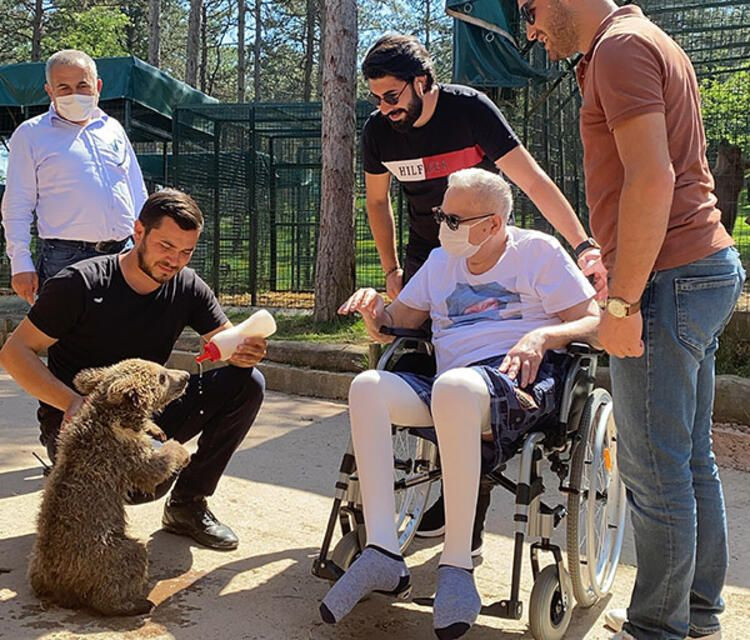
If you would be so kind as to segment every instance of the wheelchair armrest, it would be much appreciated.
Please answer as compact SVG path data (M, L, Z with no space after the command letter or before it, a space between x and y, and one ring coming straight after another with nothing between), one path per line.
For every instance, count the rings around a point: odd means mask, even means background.
M430 332L419 329L410 329L395 327L389 327L384 325L379 328L380 333L398 338L418 339L419 340L430 341L431 337Z
M566 348L566 352L571 355L600 355L605 354L603 350L595 348L587 343L581 342L570 342Z

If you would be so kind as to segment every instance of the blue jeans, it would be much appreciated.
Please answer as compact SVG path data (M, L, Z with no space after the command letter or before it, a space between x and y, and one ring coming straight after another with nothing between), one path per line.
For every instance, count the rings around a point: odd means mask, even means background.
M724 604L721 594L728 560L726 521L723 492L712 448L711 434L715 376L714 365L719 336L730 318L746 277L735 248L729 248L689 264L653 274L642 297L644 355L639 358L610 358L615 417L618 428L618 460L631 508L637 559L637 574L625 629L638 640L681 640L690 634L698 637L716 631Z
M42 239L37 268L40 286L46 279L50 278L66 267L86 259L106 254L119 253L133 246L132 238L128 237L119 243L112 243L111 247L104 251L96 249L93 243L53 239Z

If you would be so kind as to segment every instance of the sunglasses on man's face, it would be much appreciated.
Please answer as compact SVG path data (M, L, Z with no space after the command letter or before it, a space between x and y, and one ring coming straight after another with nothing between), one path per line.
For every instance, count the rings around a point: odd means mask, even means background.
M445 213L440 206L432 208L434 220L439 224L445 222L449 229L454 231L458 229L461 224L471 221L487 218L496 215L493 213L483 214L481 215L464 218L457 216L459 215Z
M370 92L366 98L369 103L376 107L380 106L381 102L384 102L392 107L397 104L406 87L411 83L407 80L400 91L396 92L395 90L386 92L382 97Z
M535 9L531 6L534 0L529 0L519 7L519 15L524 21L530 25L533 25L535 22Z

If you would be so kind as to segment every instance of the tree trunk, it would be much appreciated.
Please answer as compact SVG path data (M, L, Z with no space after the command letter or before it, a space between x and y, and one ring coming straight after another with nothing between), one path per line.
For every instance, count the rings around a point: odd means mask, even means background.
M312 77L314 62L314 54L315 40L314 42L317 0L306 0L305 50L305 55L303 85L303 101L310 102L312 95Z
M237 100L240 104L245 102L246 60L245 33L246 25L245 21L246 17L246 7L245 0L238 0L238 37L237 52L238 56L237 71L238 75L237 86Z
M148 63L156 67L160 67L160 0L149 0L149 12L148 16L149 24L148 55Z
M424 21L425 37L425 41L424 45L429 51L430 43L430 32L431 10L431 0L425 0L425 17Z
M186 61L185 82L194 87L196 86L197 79L200 36L200 29L202 6L202 0L190 0L190 9L188 27L186 54Z
M255 30L255 38L253 50L253 60L254 102L260 102L262 98L261 77L261 58L262 36L262 16L261 14L262 0L255 0L254 10Z
M355 0L325 0L325 33L326 51L323 59L322 124L322 169L321 202L318 248L316 264L314 321L333 321L337 316L337 308L353 291L355 283L354 240L354 199L355 105L357 30L357 9Z
M39 61L41 57L41 45L44 11L43 4L43 0L35 0L34 5L34 13L32 19L32 31L31 54L31 61Z
M206 6L204 3L201 9L200 36L200 52L199 75L200 83L199 87L201 91L205 93L207 89L207 61L208 57L207 28L207 11Z

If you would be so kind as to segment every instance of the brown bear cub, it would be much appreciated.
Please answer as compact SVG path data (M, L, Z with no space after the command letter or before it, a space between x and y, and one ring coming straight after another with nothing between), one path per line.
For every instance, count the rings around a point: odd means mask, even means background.
M28 571L32 588L40 599L70 608L88 607L104 615L136 615L146 613L154 607L147 599L147 553L144 545L126 536L125 498L134 489L148 494L188 463L189 453L177 442L171 439L157 449L149 435L161 432L150 417L185 392L190 374L138 359L129 359L109 367L83 370L74 378L74 385L86 398L84 405L60 433L57 459L46 484L38 522L38 532Z

